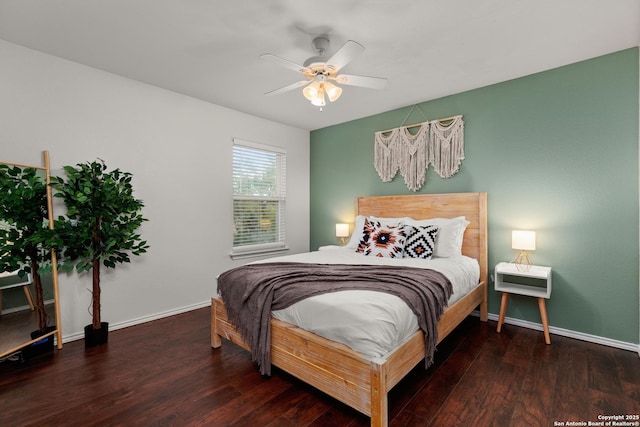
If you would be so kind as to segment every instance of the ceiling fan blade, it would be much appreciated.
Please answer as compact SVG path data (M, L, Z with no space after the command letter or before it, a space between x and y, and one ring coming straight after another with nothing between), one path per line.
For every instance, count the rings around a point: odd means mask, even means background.
M306 67L272 54L264 54L259 57L275 64L283 66L297 72L303 73L310 70Z
M305 86L312 82L314 80L305 80L303 81L299 81L269 92L265 93L265 95L275 95L283 93L292 90Z
M372 77L354 75L340 74L334 78L336 83L347 85L364 87L368 88L377 89L382 89L386 87L388 81L386 78Z
M352 40L348 40L326 63L328 67L333 67L337 71L344 67L348 63L363 52L366 49L362 45Z

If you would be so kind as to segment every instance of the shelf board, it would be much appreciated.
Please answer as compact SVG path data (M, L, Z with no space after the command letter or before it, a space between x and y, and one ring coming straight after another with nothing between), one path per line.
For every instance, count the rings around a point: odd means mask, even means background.
M500 284L495 286L495 290L500 292L504 292L522 295L541 298L550 298L550 290L546 287L535 286L513 283L507 282L503 282Z
M502 262L504 263L499 263L496 267L496 273L501 274L518 276L523 277L527 277L539 279L548 279L552 269L548 267L532 265L528 271L521 271L517 269L516 264Z

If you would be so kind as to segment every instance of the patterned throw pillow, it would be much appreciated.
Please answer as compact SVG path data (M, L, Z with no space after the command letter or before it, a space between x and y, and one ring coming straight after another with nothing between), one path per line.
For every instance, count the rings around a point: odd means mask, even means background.
M440 227L433 225L428 226L405 226L405 231L407 236L404 249L404 257L427 259L431 259L434 253L436 238Z
M382 225L380 221L375 221L365 217L363 232L363 236L356 250L365 255L371 255L380 257L399 258L403 257L403 251L406 237L404 233L404 229L403 225L393 226Z

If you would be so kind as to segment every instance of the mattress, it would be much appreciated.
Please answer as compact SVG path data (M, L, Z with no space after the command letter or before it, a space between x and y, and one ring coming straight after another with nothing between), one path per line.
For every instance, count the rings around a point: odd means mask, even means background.
M357 290L350 290L323 294L308 298L292 305L285 309L271 312L274 318L290 323L328 339L342 343L359 352L365 358L371 360L384 357L408 339L419 329L416 317L407 305L399 297L381 292ZM293 262L326 264L377 265L392 265L419 268L428 268L441 272L450 280L453 286L453 292L449 300L449 306L478 286L479 278L479 266L477 260L464 256L460 256L427 260L411 258L384 258L367 256L344 247L331 246L322 248L318 251L272 258L257 262Z

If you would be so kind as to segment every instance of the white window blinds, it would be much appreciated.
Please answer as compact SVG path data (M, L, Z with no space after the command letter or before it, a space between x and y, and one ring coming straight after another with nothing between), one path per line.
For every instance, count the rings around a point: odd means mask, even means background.
M286 201L286 151L280 148L234 139L233 154L233 212L234 216L233 245L232 255L245 255L286 249L285 205Z

